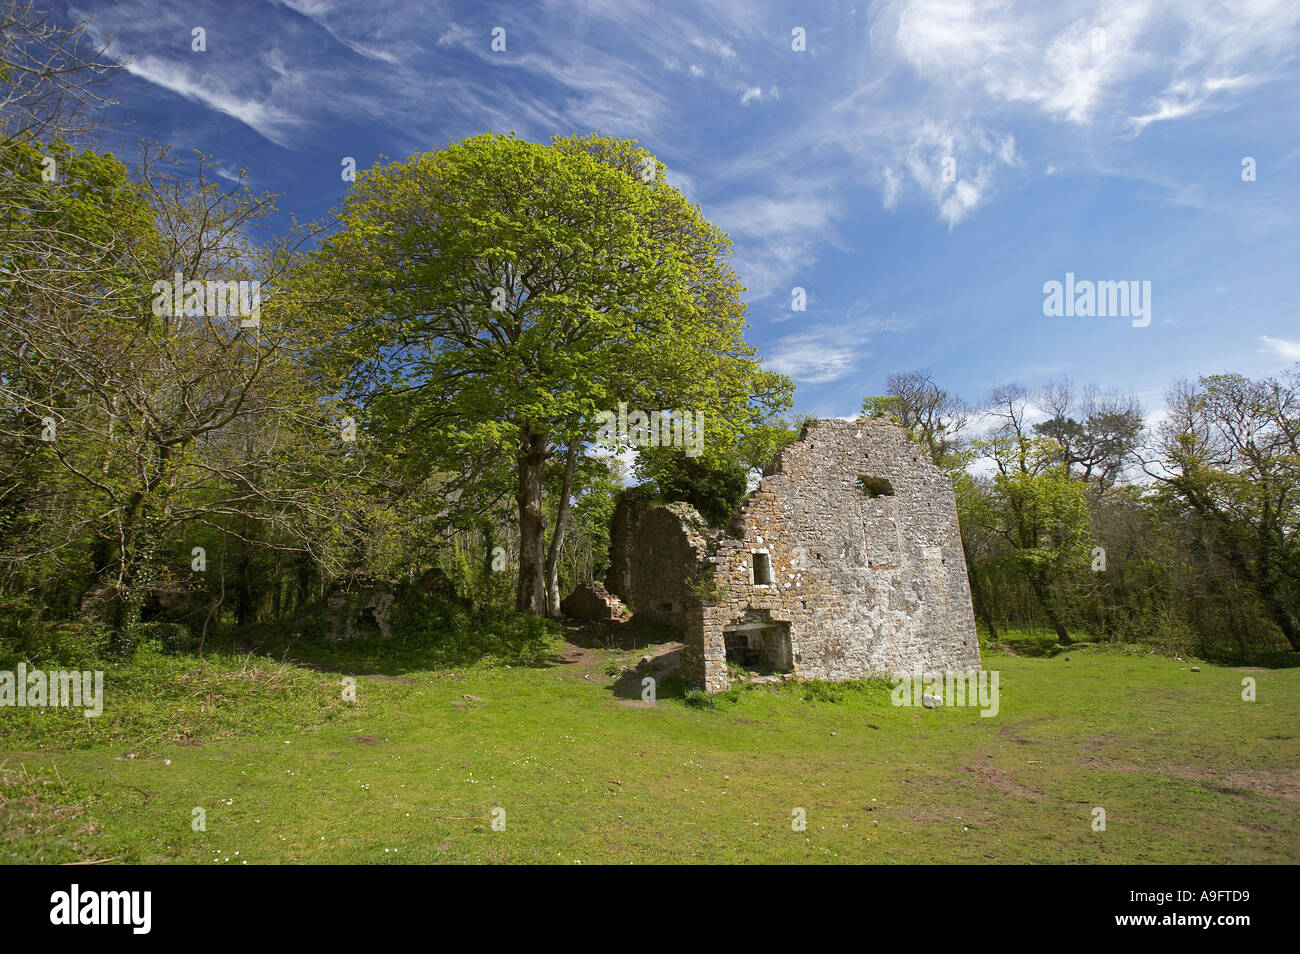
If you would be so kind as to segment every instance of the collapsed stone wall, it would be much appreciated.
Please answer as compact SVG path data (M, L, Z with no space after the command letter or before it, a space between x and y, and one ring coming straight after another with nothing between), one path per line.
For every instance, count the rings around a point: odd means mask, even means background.
M606 586L635 612L683 629L685 675L711 693L728 689L728 656L741 665L759 665L811 679L844 680L903 671L972 671L981 665L952 481L896 423L874 420L816 422L775 461L725 532L708 528L695 510L686 504L646 505L639 491L627 492L617 505L611 528L611 565Z
M618 597L612 595L599 582L587 581L578 585L561 603L561 611L567 618L584 621L608 622L625 620L629 612Z
M616 506L611 526L611 564L606 581L606 589L619 598L638 615L651 618L684 630L689 628L691 607L699 601L695 588L718 532L710 529L694 508L684 503L645 506L632 491L623 495Z
M349 580L336 582L330 589L326 598L325 622L327 640L334 642L350 640L363 635L376 635L386 639L392 636L390 615L397 596L389 585L380 581Z

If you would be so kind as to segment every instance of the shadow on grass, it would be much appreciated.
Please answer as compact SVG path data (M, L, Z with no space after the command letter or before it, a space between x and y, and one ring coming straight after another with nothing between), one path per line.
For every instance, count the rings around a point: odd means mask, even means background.
M980 627L981 651L1033 658L1037 657L1050 658L1073 652L1086 651L1115 655L1156 656L1182 661L1197 660L1225 667L1246 667L1268 669L1300 668L1300 652L1279 649L1209 648L1202 646L1194 648L1181 641L1155 635L1136 640L1118 638L1079 632L1072 633L1073 642L1062 645L1054 633L1010 628L1001 629L997 639L989 639L986 631Z
M630 668L606 669L606 675L613 675L616 679L606 688L617 698L630 701L646 701L646 678L654 678L654 699L682 698L689 687L680 676L682 646L680 642L682 634L675 628L657 621L633 618L625 621L604 621L566 627L566 636L571 644L581 649L614 652L636 652L652 647L667 647L667 651L643 658ZM611 666L620 665L610 659Z
M399 676L414 672L476 667L553 668L571 663L563 658L570 648L563 640L585 649L634 651L678 638L674 629L648 620L576 625L518 614L503 613L498 616L459 616L415 632L397 633L386 639L370 632L345 641L330 641L314 631L308 635L295 631L293 623L263 624L209 633L204 654L228 657L259 656L319 671L371 676ZM179 654L192 654L192 644Z
M646 647L680 640L682 634L672 627L652 620L639 620L634 617L626 621L591 622L577 627L566 627L566 635L570 642L585 648L630 651L642 649Z
M545 667L554 664L559 642L560 626L550 621L533 618L508 618L501 621L477 620L474 626L460 626L387 637L367 635L344 641L334 641L287 632L278 627L256 627L210 637L204 654L261 656L319 671L364 675L399 676L413 672L484 666Z
M682 698L689 687L680 671L682 650L678 649L661 655L648 662L639 662L634 668L624 671L608 688L616 698L643 702L647 686L645 682L647 678L653 679L654 700Z

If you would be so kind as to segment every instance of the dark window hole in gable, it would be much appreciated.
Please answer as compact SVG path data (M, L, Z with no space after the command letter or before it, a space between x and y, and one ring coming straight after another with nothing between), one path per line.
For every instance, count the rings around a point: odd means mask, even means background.
M894 496L894 489L888 479L879 477L859 476L854 484L864 496L872 499L884 496Z
M771 585L773 581L772 569L770 555L766 553L752 553L754 585Z

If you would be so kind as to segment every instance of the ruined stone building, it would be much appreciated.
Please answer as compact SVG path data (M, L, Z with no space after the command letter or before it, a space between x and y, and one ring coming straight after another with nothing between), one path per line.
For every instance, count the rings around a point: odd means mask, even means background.
M605 586L635 612L673 625L684 631L684 674L711 693L729 688L728 663L814 679L844 680L898 672L976 670L980 662L971 600L951 480L899 426L883 419L856 421L825 420L807 426L801 440L785 449L726 529L710 528L688 504L642 505L629 493L617 507L611 529L611 566Z

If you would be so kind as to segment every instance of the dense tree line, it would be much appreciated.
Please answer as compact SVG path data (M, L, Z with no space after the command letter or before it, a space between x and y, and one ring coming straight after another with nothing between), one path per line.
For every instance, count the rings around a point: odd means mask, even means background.
M1173 650L1240 659L1280 650L1300 650L1300 446L1300 367L1277 376L1253 379L1231 373L1172 384L1156 428L1145 427L1143 410L1132 396L1056 383L1034 391L1012 384L996 388L973 407L938 386L924 370L890 375L885 395L864 400L863 414L894 416L954 478L974 606L980 624L993 639L1007 629L1043 630L1067 645L1079 636L1160 645Z

